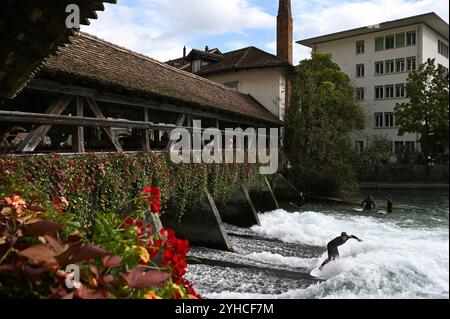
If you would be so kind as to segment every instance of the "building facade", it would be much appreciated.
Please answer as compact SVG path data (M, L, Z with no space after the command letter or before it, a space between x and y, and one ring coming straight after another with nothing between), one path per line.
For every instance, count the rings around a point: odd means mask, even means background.
M334 62L338 64L343 71L349 75L356 92L355 99L361 103L366 113L366 123L364 131L354 133L352 137L356 148L363 149L373 136L386 137L391 143L391 153L420 150L419 134L406 134L400 137L394 114L394 109L397 103L408 102L408 95L405 89L409 72L417 70L420 65L430 59L435 59L436 64L448 70L449 38L448 24L434 13L429 13L404 19L387 22L377 25L336 33L299 41L298 43L310 47L315 52L331 54Z
M251 96L265 107L270 112L281 120L285 119L285 110L290 100L290 88L288 76L289 69L292 65L293 57L293 23L290 0L280 0L277 22L277 54L275 55L255 47L249 47L223 53L217 48L211 49L207 47L203 50L192 50L188 55L184 47L182 58L165 62L170 65L206 78L221 84L229 88Z

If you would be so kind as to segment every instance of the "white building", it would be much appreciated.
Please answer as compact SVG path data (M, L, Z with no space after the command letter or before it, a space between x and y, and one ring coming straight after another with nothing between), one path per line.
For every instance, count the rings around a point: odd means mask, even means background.
M433 12L403 19L383 23L376 25L335 33L299 41L298 43L310 47L315 52L331 54L334 62L338 64L342 70L348 74L356 89L356 99L361 102L366 112L366 129L353 135L353 139L357 148L361 148L366 145L369 137L378 136L384 136L390 140L392 153L405 149L411 151L420 149L418 134L407 134L399 137L393 112L396 104L408 101L405 86L410 71L416 70L420 64L424 63L430 58L436 59L436 63L448 69L449 65L449 25Z
M224 85L229 88L251 96L281 120L285 120L285 110L290 101L291 90L287 71L292 67L293 51L293 24L291 6L291 0L279 0L279 10L277 20L277 55L273 54L252 46L233 51L223 53L217 48L211 49L207 46L204 51L193 49L188 55L185 47L181 58L165 62L170 65Z

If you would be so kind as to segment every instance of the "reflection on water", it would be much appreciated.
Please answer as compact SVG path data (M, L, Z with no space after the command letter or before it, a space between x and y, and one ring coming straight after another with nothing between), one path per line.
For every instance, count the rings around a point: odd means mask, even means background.
M384 206L388 197L394 201L395 213L391 215L379 215L376 210L371 214L354 212L351 205L311 204L291 212L280 210L260 215L262 225L248 229L226 226L236 252L232 253L192 247L191 256L198 258L202 263L189 265L188 277L202 294L209 298L449 298L449 237L448 192L404 191L372 191L379 206ZM325 249L327 242L339 235L343 231L354 234L364 239L363 244L352 240L340 248L341 259L329 265L322 274L320 279L310 276L310 271L315 268L326 258Z

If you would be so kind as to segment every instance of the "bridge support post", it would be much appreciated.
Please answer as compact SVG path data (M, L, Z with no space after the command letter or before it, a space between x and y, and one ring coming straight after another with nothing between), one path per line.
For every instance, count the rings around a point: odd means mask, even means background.
M177 213L173 210L169 209L165 214L161 215L161 219L163 226L174 230L180 238L189 240L192 245L221 250L230 251L234 251L230 240L226 232L219 212L213 198L207 189L205 189L205 197L201 204L200 208L195 211L188 211L182 216L180 221L177 220Z
M258 191L251 191L251 198L253 202L258 213L262 213L279 209L280 207L271 186L266 177L264 179L264 186L262 190Z
M260 224L256 209L250 197L250 195L245 185L241 185L241 186L237 188L232 197L229 203L220 209L220 214L224 222L237 226L242 227L249 227Z

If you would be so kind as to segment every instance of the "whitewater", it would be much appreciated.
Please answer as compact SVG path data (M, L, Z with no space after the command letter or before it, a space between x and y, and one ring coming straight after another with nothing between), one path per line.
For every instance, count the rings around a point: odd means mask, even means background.
M449 298L449 249L448 198L437 209L425 205L399 211L397 215L383 217L376 214L352 213L340 207L310 207L306 210L290 212L282 209L258 215L262 224L248 229L243 229L231 226L226 226L235 247L236 253L219 252L198 248L193 254L213 261L208 265L191 265L188 275L193 282L199 282L200 288L207 298L240 298L263 299L271 298L296 299L327 298L364 299ZM344 231L363 239L362 244L352 239L339 248L341 258L327 265L318 279L309 275L311 270L319 266L327 257L326 244Z

